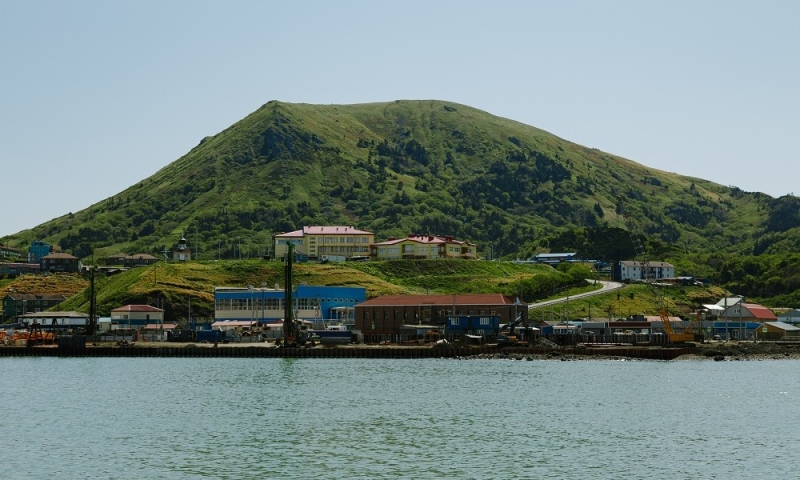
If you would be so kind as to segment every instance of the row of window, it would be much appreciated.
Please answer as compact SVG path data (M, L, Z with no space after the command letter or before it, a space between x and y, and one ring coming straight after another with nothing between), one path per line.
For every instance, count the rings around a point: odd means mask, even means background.
M364 253L369 252L369 247L365 246L341 246L337 247L319 247L319 253ZM315 250L315 246L310 246L310 251L313 253Z
M215 304L215 309L220 311L227 310L252 311L269 310L283 310L285 304L283 298L263 298L253 297L255 298L233 299L216 299ZM313 298L294 298L295 310L315 310L319 308L320 300ZM333 299L333 304L339 305L344 304L355 304L355 299L349 298L328 298L327 303L331 304Z
M489 317L483 317L479 318L479 324L482 325L491 325L491 320L493 320ZM460 324L460 322L461 318L453 318L451 321L451 325L456 326Z
M324 237L324 244L333 243L370 243L370 237L328 237ZM309 244L315 244L317 240L317 237L309 237Z
M494 310L488 311L480 310L476 312L469 310L465 313L458 311L453 315L490 315L493 316L496 314ZM416 320L419 319L420 313L424 314L423 316L426 320L431 318L430 312L426 310L421 312L415 309L412 313L412 318ZM441 310L435 312L438 319L443 320L448 316L452 315L451 310ZM397 321L401 316L399 310L392 310L392 318ZM363 320L370 321L370 310L366 309L363 312ZM479 322L483 325L489 325L492 318L489 317L485 318L481 318ZM402 319L408 320L410 316L408 310L402 310ZM382 316L384 320L388 320L390 316L388 310L382 310ZM375 312L372 319L377 320L381 319L381 312Z

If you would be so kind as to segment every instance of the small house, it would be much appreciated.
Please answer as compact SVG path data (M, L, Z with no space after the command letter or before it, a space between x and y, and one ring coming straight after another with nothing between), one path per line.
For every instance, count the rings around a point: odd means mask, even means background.
M770 322L763 322L762 327L755 330L755 339L758 341L785 341L792 340L800 342L800 328L794 325L778 321Z
M150 324L164 324L164 310L159 308L148 305L128 305L111 310L112 330L133 328L138 329Z

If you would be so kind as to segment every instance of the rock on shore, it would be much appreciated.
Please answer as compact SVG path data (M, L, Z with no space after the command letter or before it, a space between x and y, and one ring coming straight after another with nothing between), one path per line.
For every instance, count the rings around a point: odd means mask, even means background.
M756 342L746 341L742 342L717 342L698 344L694 354L682 356L678 358L684 360L697 359L707 359L719 361L726 360L755 360L778 359L800 359L800 343Z

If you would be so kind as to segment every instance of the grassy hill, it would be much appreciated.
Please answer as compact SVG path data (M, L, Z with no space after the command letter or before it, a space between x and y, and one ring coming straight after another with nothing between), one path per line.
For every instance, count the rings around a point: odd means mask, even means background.
M353 225L376 233L377 240L414 232L452 235L478 244L481 253L493 246L496 256L525 256L550 247L550 241L571 230L623 227L616 205L620 195L629 198L629 208L650 240L672 244L689 253L709 250L743 253L784 251L798 246L799 204L795 197L774 198L654 169L608 153L578 145L532 127L463 105L434 100L348 105L313 105L270 102L219 134L204 139L193 150L148 178L99 203L10 237L8 243L24 248L32 239L45 240L87 260L121 252L157 253L173 246L184 233L199 259L255 257L269 250L271 235L313 224Z
M776 198L673 173L656 170L606 152L569 142L539 129L453 102L426 100L347 105L311 105L271 101L222 132L206 138L184 156L106 200L3 239L5 243L24 251L32 240L44 240L91 263L100 263L108 255L119 253L149 253L159 256L185 235L196 260L240 260L241 268L248 270L246 261L270 252L273 235L309 225L351 225L374 232L377 240L417 233L447 235L478 244L479 253L507 259L524 258L541 251L576 251L586 258L615 261L635 256L617 205L621 196L644 236L652 260L666 260L678 265L678 274L708 276L749 297L795 301L800 295L800 256L787 254L800 251L800 200L793 196ZM447 281L429 273L417 289L446 289ZM459 279L465 287L483 281L472 271ZM387 274L386 280L402 286L405 280Z

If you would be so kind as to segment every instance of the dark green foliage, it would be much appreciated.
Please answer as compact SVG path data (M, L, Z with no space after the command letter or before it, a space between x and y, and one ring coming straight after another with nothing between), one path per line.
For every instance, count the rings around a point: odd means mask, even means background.
M795 227L800 227L800 199L793 196L785 196L772 200L769 205L769 214L765 225L768 231L779 232L784 232Z
M605 260L616 262L634 258L636 254L628 231L614 227L600 226L593 228L584 228L565 231L549 240L549 249L554 252L577 252L582 259Z
M745 296L748 301L755 301L772 298L774 303L776 298L788 302L784 305L797 305L800 300L800 253L790 255L763 255L755 257L734 257L726 260L719 270L719 281L732 291Z

